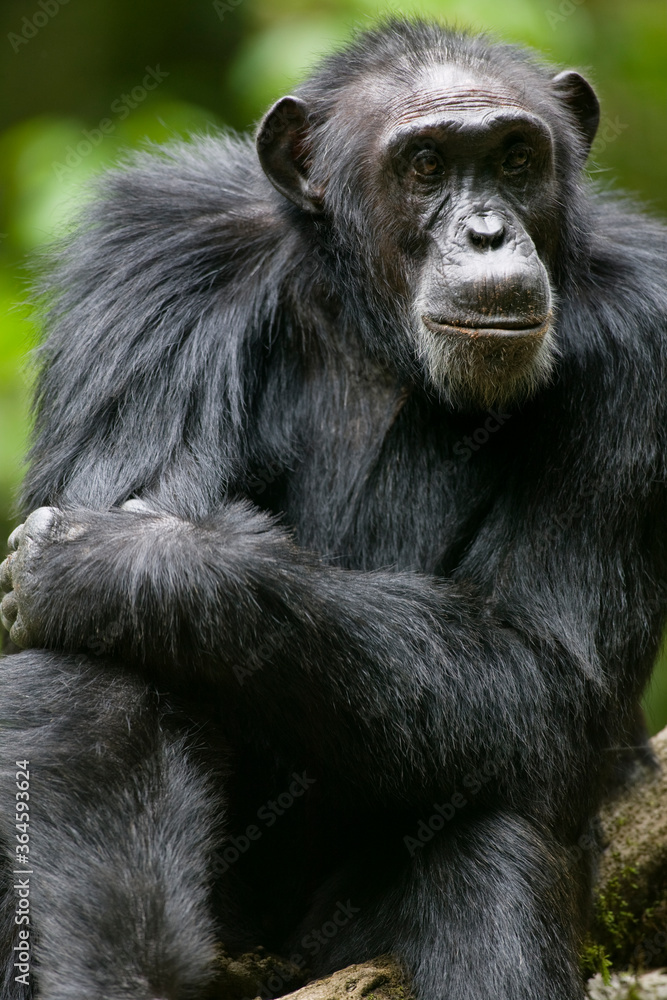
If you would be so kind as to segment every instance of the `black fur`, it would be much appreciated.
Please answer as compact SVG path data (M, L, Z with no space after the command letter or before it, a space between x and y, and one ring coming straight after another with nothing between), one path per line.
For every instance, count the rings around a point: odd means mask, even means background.
M521 51L427 25L399 22L369 34L329 61L296 93L312 110L312 184L327 184L323 212L308 214L283 198L265 178L250 139L218 136L146 154L104 178L87 220L58 258L37 396L35 439L23 496L24 511L48 504L61 509L28 566L35 585L25 606L45 647L5 658L2 670L2 832L14 870L14 759L30 758L34 972L43 1000L144 1000L197 996L210 973L214 935L231 948L264 945L300 960L315 975L390 951L407 963L419 998L533 1000L583 997L577 958L594 852L589 824L617 775L616 760L637 735L637 707L662 635L667 558L664 228L619 200L594 193L580 178L586 139L551 84L552 72ZM557 304L555 374L532 397L494 410L455 406L431 386L406 335L406 301L392 293L359 172L377 119L334 114L349 87L361 99L386 76L410 86L420 66L456 61L520 88L554 134L556 197L536 232ZM13 980L14 894L9 876L3 935L7 1000L32 996ZM150 510L111 510L130 497L142 497Z

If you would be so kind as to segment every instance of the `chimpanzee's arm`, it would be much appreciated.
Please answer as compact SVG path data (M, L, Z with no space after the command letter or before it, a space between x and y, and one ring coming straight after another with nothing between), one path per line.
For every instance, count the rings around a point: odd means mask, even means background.
M251 730L259 727L288 752L306 749L324 768L348 774L350 786L406 801L474 779L480 768L492 769L516 799L533 798L543 782L550 802L558 801L557 788L572 789L574 760L587 760L584 732L590 732L590 720L616 692L607 675L572 642L570 646L545 627L540 637L530 627L540 619L537 609L517 613L513 623L454 584L407 573L363 573L331 568L299 549L266 516L239 502L198 523L141 511L35 513L18 536L18 547L5 570L5 589L13 582L17 592L5 601L6 618L13 619L17 605L22 619L13 625L15 639L62 649L110 653L185 677L203 671Z

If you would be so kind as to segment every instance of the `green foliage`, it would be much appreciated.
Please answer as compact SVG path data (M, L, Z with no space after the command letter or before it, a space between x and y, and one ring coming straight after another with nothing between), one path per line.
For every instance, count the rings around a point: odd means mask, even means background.
M599 973L602 977L604 984L609 985L611 978L612 963L603 946L593 942L591 938L587 937L581 953L580 962L582 974L586 980Z
M644 705L649 732L654 733L659 732L667 723L667 635L666 635L657 661L657 665L645 694Z
M638 937L641 931L639 919L632 910L629 901L637 889L637 869L627 865L618 875L609 879L603 891L598 890L595 897L594 914L594 937L599 949L599 963L608 969L613 964L616 968L625 966L628 955L632 954ZM595 946L589 941L588 959L594 958ZM596 971L604 973L600 966Z
M2 514L10 512L13 492L19 481L26 445L28 402L29 392L26 354L33 341L34 335L26 307L20 305L21 285L17 277L10 272L0 272L0 314L4 318L0 325L0 529L5 537L9 522L6 516L3 524Z
M637 885L634 880L638 874L635 868L627 866L620 875L609 880L604 892L599 892L596 899L595 911L597 923L605 929L606 934L615 950L622 951L632 937L637 925L637 919L631 910L626 900L627 889L636 889Z

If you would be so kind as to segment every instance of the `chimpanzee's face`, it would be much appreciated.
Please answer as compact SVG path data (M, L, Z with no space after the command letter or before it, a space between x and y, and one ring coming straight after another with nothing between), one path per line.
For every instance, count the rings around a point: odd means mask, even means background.
M372 76L343 88L333 113L313 129L308 103L296 97L283 98L271 109L260 126L257 141L261 164L275 187L305 212L327 216L349 247L364 287L378 312L378 327L387 328L387 315L394 315L399 329L388 354L403 355L406 339L428 385L459 406L487 406L521 399L549 380L556 354L553 330L554 297L549 274L557 254L561 221L552 122L570 138L578 157L584 157L596 131L600 108L590 85L576 72L566 71L550 80L538 101L487 71L425 58L422 70ZM549 121L535 109L544 107L550 103Z
M411 93L397 92L387 103L387 123L377 140L375 178L367 173L365 182L383 192L382 200L372 199L376 214L372 227L392 282L411 305L411 334L429 382L456 402L481 405L508 401L526 394L548 377L555 357L551 330L553 303L547 267L549 248L544 235L554 228L544 223L554 214L556 194L553 141L547 123L520 103L510 90L456 66L430 67Z

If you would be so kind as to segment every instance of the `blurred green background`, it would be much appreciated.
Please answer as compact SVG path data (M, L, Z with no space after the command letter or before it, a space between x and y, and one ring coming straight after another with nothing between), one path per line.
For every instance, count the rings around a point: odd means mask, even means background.
M6 535L13 521L12 504L27 440L30 369L27 356L38 335L24 301L30 254L65 227L81 200L84 181L131 147L222 126L250 128L269 102L288 91L319 55L344 41L353 29L386 12L433 15L459 24L488 29L506 39L532 45L558 64L583 68L595 84L602 101L602 126L589 167L599 182L636 193L664 216L667 210L665 167L667 147L667 6L663 0L559 0L423 0L379 3L371 0L195 0L1 0L0 61L3 100L0 115L0 538ZM667 651L661 660L646 702L652 731L667 724Z

